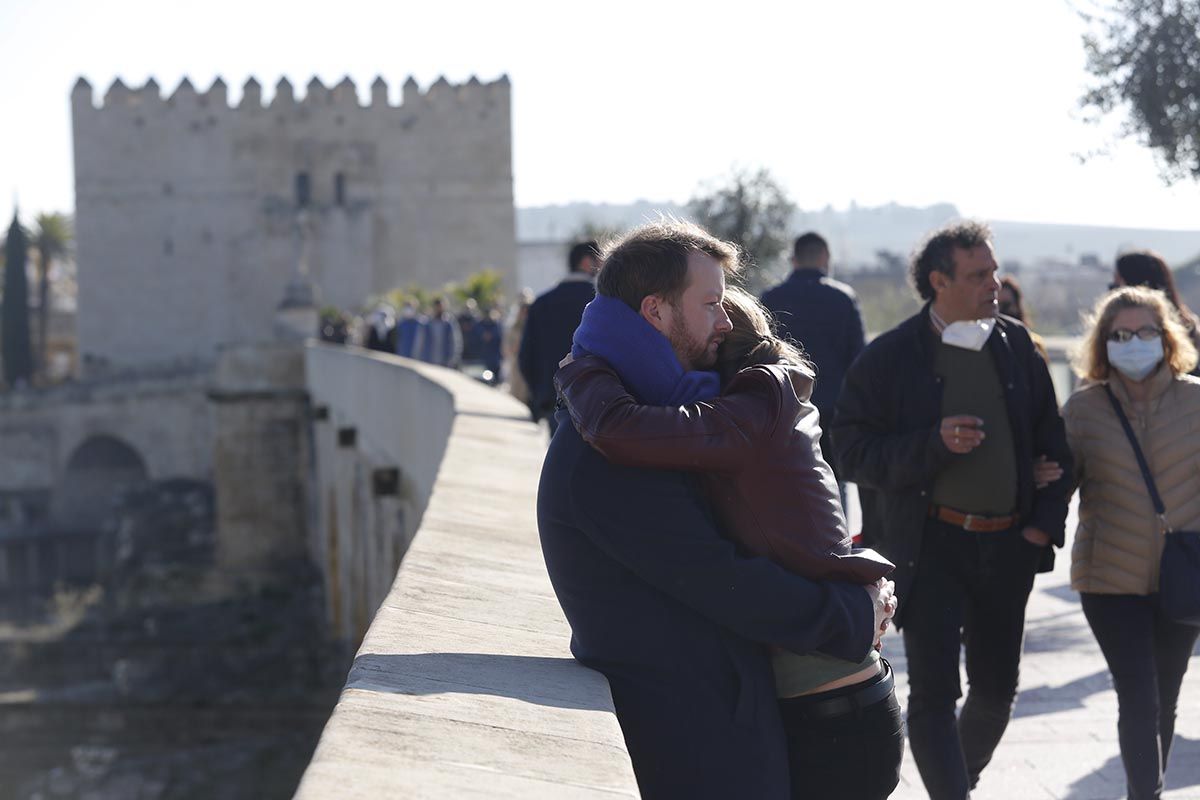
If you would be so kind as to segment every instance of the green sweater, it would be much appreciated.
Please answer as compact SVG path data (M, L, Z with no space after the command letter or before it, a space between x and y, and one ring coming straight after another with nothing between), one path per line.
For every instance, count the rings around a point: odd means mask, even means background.
M932 499L934 503L969 513L1003 515L1014 512L1017 499L1017 470L1014 445L1004 390L991 354L986 348L977 352L964 348L938 343L934 372L943 379L942 416L972 415L983 420L984 441L970 453L957 456L950 466L935 478Z

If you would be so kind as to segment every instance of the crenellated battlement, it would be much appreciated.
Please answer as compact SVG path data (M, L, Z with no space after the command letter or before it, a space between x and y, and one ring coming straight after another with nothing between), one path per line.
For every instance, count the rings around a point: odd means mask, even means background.
M74 110L115 111L136 108L143 113L158 105L164 108L193 107L244 110L291 108L325 109L405 108L413 111L424 105L443 106L453 103L468 105L477 102L508 98L510 83L506 74L493 81L483 82L473 75L465 83L452 84L443 75L423 91L411 76L402 84L400 105L390 103L388 83L379 76L370 85L370 102L366 105L360 104L357 87L348 75L333 87L327 87L315 75L307 84L302 98L297 99L292 83L285 77L278 81L271 101L264 106L261 84L252 76L244 83L241 98L236 106L229 106L227 84L219 76L205 92L198 92L186 76L168 96L163 95L157 82L152 77L140 88L132 89L117 77L104 93L99 106L95 102L95 92L90 82L80 76L70 94Z
M353 309L374 293L412 284L439 286L491 266L502 270L515 285L515 246L513 238L511 92L508 77L452 83L444 77L420 87L411 76L400 85L372 75L370 82L306 77L300 83L282 77L265 86L253 77L228 84L221 78L135 85L119 78L97 88L81 77L71 92L78 254L89 275L79 281L81 352L114 365L209 359L222 345L273 337L277 307L302 261L324 304ZM146 337L143 322L166 334Z

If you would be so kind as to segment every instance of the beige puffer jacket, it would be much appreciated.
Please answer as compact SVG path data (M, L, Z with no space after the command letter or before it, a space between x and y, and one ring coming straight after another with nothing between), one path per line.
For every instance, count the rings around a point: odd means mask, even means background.
M1151 500L1132 448L1101 384L1087 384L1071 395L1063 410L1069 443L1075 459L1075 476L1080 492L1079 522L1072 550L1071 587L1078 592L1146 595L1157 591L1163 539ZM1109 382L1139 440L1167 512L1167 519L1173 529L1200 530L1200 379L1189 376L1172 376L1168 368L1161 368L1150 380L1148 414L1136 410L1119 379Z

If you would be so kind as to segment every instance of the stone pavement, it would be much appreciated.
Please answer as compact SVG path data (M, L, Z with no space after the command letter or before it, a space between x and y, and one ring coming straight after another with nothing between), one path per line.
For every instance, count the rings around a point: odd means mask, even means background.
M1116 727L1117 704L1106 665L1080 609L1077 595L1069 589L1069 552L1075 525L1075 506L1068 521L1067 547L1057 560L1055 572L1038 576L1029 604L1020 693L1012 722L973 796L977 800L1047 800L1054 797L1075 800L1114 800L1125 797L1124 775L1119 756ZM1169 800L1200 799L1200 660L1198 647L1184 681L1164 797ZM884 641L884 652L897 672L897 695L904 707L907 696L906 664L901 636L889 634ZM914 800L927 797L910 753L906 753L901 784L892 796L897 800Z

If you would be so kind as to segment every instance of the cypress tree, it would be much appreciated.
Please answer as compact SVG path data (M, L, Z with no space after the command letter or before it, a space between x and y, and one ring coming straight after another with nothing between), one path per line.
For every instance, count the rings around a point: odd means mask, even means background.
M5 248L5 267L3 285L3 299L0 305L0 337L2 341L3 373L5 381L11 387L30 380L33 372L33 367L28 300L28 286L26 272L28 249L28 239L15 212L8 233Z

